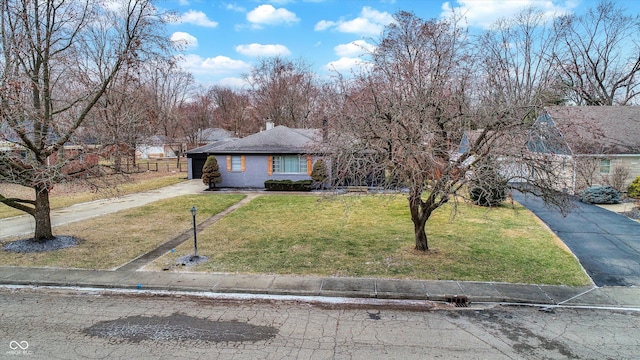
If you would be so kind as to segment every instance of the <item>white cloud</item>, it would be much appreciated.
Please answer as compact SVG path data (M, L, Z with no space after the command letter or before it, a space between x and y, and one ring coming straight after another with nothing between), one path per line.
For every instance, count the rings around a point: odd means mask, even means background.
M198 42L197 38L188 33L184 32L174 32L171 36L171 41L175 43L179 46L188 49L195 48L198 46Z
M341 19L337 21L322 20L315 24L314 30L321 31L331 28L341 32L368 35L379 35L387 24L394 22L393 16L386 12L381 12L371 7L365 6L361 11L359 17L351 20L345 20Z
M326 65L325 64L325 69L329 71L336 71L340 73L345 73L353 71L357 71L364 67L368 67L372 64L359 58L342 57L338 60L330 62Z
M282 24L289 25L300 21L296 14L287 10L284 8L275 9L272 5L265 4L257 7L247 14L247 20L252 23L255 28L260 28L264 25L280 25Z
M314 26L314 30L317 31L323 31L334 26L338 24L338 23L333 21L321 20Z
M225 7L225 9L229 10L243 13L246 12L246 8L236 4L226 4Z
M190 10L180 16L177 22L182 23L188 23L200 26L207 27L217 27L218 23L209 19L205 13L200 11Z
M357 57L371 52L375 49L374 45L370 44L363 40L357 40L350 43L345 44L341 44L334 47L334 50L337 56L342 57Z
M225 56L218 56L211 58L203 58L194 54L187 54L179 62L181 67L185 70L195 74L210 75L217 75L230 74L249 71L252 65L241 60L235 60Z
M183 6L187 6L190 5L190 4L189 0L180 0L178 1L179 5Z
M280 55L287 56L291 54L290 50L286 46L279 44L264 44L251 43L253 44L241 45L237 46L236 49L237 52L247 56L251 56L256 57L263 56L267 57Z
M476 26L484 28L488 28L501 18L508 18L529 7L533 6L541 10L550 18L570 12L577 6L577 2L573 1L565 1L560 4L554 0L457 0L454 2L445 2L442 6L441 18L450 18L455 13L464 17L470 26Z
M247 88L249 85L247 81L245 79L236 77L231 77L227 78L224 78L217 81L216 82L217 85L229 87L238 89Z

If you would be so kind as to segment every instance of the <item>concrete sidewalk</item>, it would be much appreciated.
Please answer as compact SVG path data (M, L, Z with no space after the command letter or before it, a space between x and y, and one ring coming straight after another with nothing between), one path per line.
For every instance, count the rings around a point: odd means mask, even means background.
M52 286L90 288L155 290L221 294L283 295L309 297L352 298L437 301L471 303L487 302L571 306L586 306L640 310L640 287L578 287L476 282L380 279L370 278L304 277L275 275L176 272L121 271L9 267L0 267L0 284L9 285Z

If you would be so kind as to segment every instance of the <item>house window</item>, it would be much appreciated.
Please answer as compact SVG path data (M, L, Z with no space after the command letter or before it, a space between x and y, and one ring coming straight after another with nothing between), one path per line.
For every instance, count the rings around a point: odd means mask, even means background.
M290 174L299 174L303 173L306 174L308 167L307 162L307 158L295 155L293 156L273 156L272 165L273 173Z
M244 155L237 155L233 156L231 155L227 155L227 171L230 172L244 172L245 170L246 160Z
M600 162L600 173L603 174L609 174L611 169L611 160L607 159L601 159Z
M242 170L241 167L241 156L231 156L231 171L236 171L238 172Z

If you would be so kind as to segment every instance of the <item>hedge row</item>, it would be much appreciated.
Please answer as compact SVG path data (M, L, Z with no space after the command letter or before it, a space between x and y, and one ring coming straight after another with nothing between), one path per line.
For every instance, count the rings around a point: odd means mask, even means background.
M265 186L266 190L271 191L311 191L312 180L301 180L297 181L287 180L265 180Z

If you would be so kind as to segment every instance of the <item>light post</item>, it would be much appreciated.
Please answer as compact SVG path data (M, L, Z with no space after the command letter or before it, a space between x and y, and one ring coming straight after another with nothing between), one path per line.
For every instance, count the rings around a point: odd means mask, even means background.
M193 226L194 246L194 257L197 257L197 241L196 222L196 218L197 208L194 206L193 206L190 211L192 215L193 221Z

